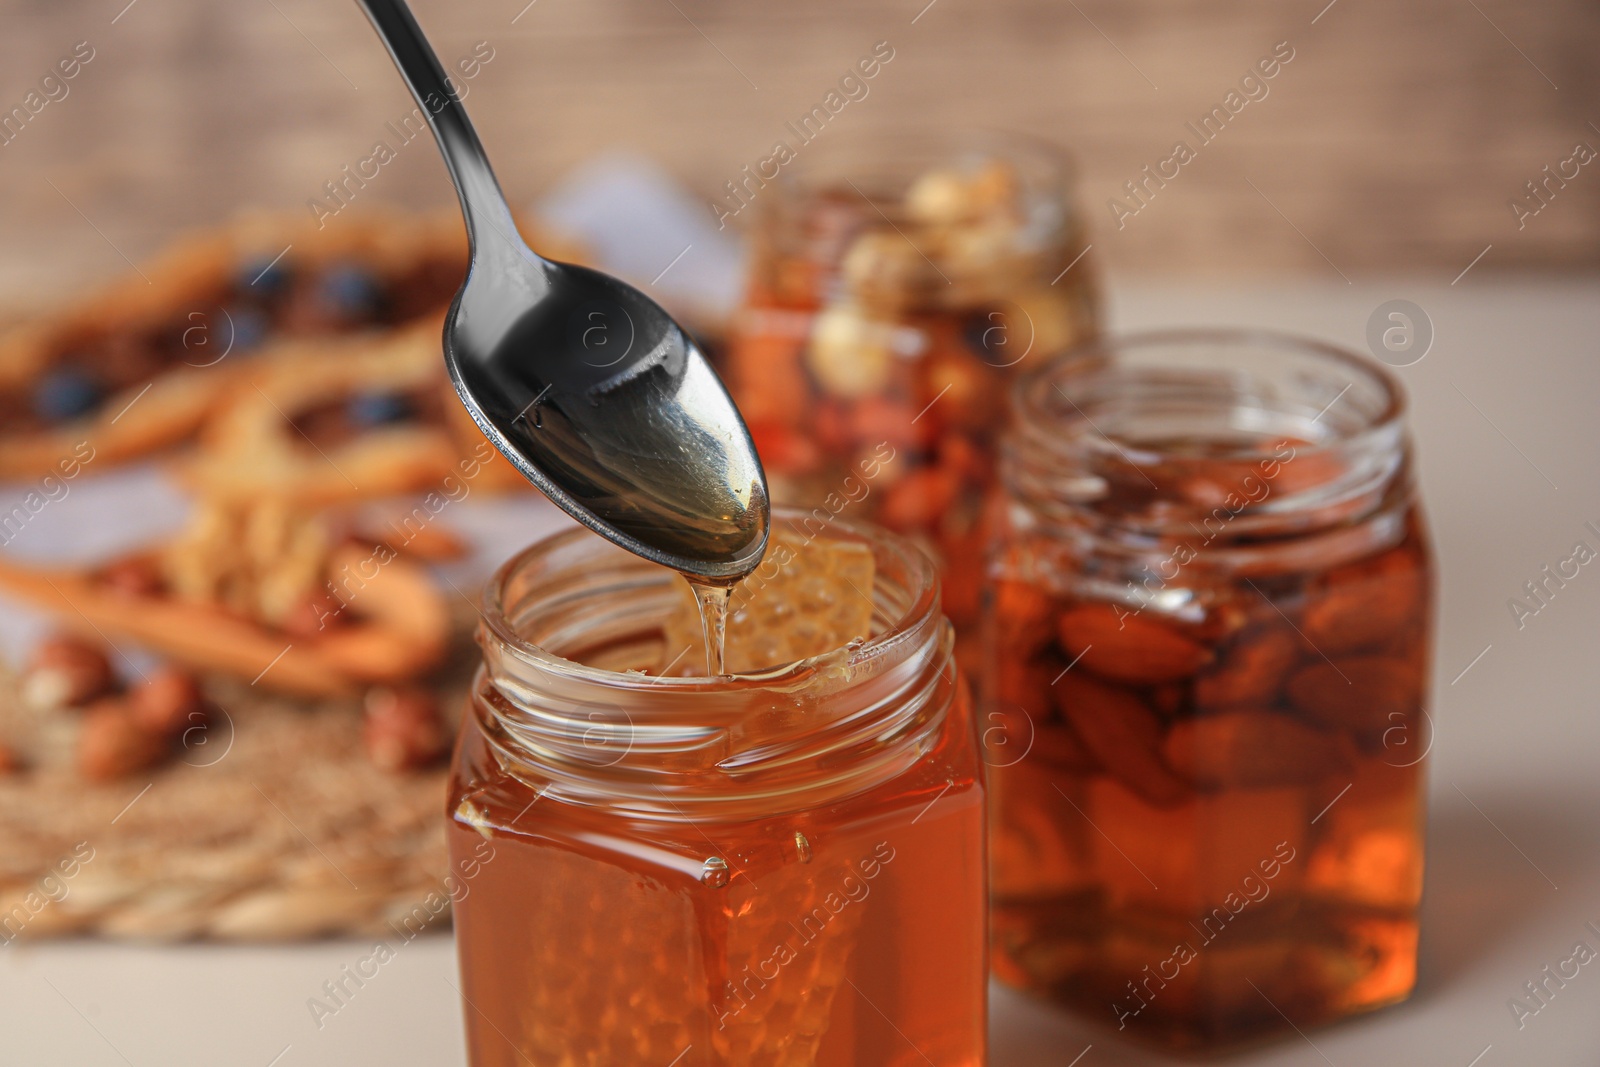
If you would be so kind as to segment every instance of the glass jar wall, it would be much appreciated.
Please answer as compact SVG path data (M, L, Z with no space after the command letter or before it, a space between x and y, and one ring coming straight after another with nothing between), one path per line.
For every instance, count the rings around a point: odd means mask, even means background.
M839 524L822 536L868 544L875 562L873 635L832 653L764 673L711 679L670 675L664 634L682 597L682 579L582 530L546 541L506 564L490 589L480 639L485 657L456 757L450 798L452 859L471 875L456 912L465 1020L474 1067L521 1064L805 1065L852 1067L936 1062L977 1067L985 1058L984 790L967 696L956 672L933 565L907 541Z
M1421 764L1432 735L1425 711L1433 576L1396 381L1376 364L1314 342L1258 333L1194 332L1143 336L1091 345L1018 383L1016 427L1005 444L1006 525L991 554L983 708L992 784L992 916L996 973L1003 981L1053 998L1136 1036L1179 1046L1214 1045L1379 1007L1407 997L1414 983L1423 851Z

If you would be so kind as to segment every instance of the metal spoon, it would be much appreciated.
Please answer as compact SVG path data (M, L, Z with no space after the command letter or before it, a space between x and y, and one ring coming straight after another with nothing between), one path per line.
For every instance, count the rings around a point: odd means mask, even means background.
M469 271L445 321L444 354L455 389L483 433L521 473L576 519L630 551L695 577L722 582L746 576L761 561L771 524L765 475L740 413L696 344L658 304L631 286L597 271L542 259L522 241L485 152L439 61L403 0L359 0L431 125L460 198L471 249Z

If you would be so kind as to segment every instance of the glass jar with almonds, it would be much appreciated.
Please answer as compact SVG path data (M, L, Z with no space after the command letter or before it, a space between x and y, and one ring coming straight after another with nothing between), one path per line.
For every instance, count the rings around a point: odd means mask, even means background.
M581 530L552 538L513 558L490 585L480 637L484 658L457 753L450 798L450 846L464 881L455 911L471 1062L476 1066L526 1064L800 1064L843 1067L921 1062L912 1045L944 1064L977 1066L985 1061L984 793L975 733L932 563L905 540L840 524L795 533L796 514L780 512L765 562L734 591L727 630L727 676L708 677L697 605L684 579Z
M1004 982L1045 994L1133 1035L1176 1046L1210 1046L1375 1008L1407 997L1414 982L1423 855L1421 765L1432 738L1426 707L1433 578L1397 381L1370 361L1315 342L1256 332L1195 332L1146 335L1090 345L1018 382L1016 426L1003 448L1008 521L992 552L984 638L992 664L981 700L986 760L992 768L992 929L996 972Z
M828 131L828 141L803 147L792 165L769 183L752 174L731 185L726 202L755 217L753 262L744 305L734 321L722 370L755 438L775 500L869 519L917 539L941 562L947 613L963 635L978 616L984 509L995 483L995 439L1003 422L1007 387L1019 369L1062 351L1095 332L1098 300L1083 222L1073 201L1074 170L1063 153L1049 145L1014 136L843 139L844 131ZM977 646L963 639L957 654Z

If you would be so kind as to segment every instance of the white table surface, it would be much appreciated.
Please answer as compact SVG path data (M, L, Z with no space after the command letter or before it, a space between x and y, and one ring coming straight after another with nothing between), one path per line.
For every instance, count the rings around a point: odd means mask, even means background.
M1600 951L1585 922L1600 924L1600 648L1600 562L1585 568L1519 631L1506 602L1545 566L1566 558L1578 539L1600 548L1585 522L1600 524L1600 281L1501 282L1475 272L1451 288L1447 280L1225 288L1112 286L1111 318L1118 329L1187 324L1249 324L1289 329L1364 348L1367 316L1386 299L1409 298L1428 311L1438 335L1426 359L1399 372L1410 390L1424 486L1442 570L1422 977L1416 997L1403 1006L1227 1059L1227 1064L1321 1067L1593 1067L1600 1059L1600 962L1588 965L1519 1029L1507 1004L1543 966L1565 960L1580 939ZM464 1063L450 940L440 936L412 942L320 1029L306 1005L322 984L369 949L358 941L287 947L125 947L82 942L0 948L0 1066L140 1067L397 1064L443 1067ZM1065 1067L1089 1046L1078 1067L1176 1063L1117 1041L1111 1031L1068 1019L1001 991L993 995L992 1062L999 1067ZM474 527L512 538L554 520L545 512L513 515L491 509L474 514ZM106 491L85 486L39 517L67 528ZM0 639L19 640L26 616L6 612Z

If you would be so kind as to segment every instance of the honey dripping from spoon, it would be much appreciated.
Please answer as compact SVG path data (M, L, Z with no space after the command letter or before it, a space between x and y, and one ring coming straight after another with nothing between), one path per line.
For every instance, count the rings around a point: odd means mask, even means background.
M721 677L727 675L725 658L727 617L733 586L727 583L713 583L685 574L685 578L693 591L699 612L705 646L708 677Z

